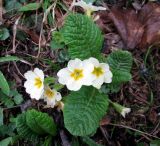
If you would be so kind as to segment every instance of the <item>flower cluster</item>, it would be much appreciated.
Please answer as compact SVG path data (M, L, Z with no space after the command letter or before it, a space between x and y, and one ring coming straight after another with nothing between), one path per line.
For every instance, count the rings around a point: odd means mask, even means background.
M98 89L100 89L103 83L111 83L112 81L112 73L109 68L109 65L105 63L99 63L99 61L95 58L91 57L91 58L81 61L81 60L77 58L73 60L70 60L67 67L60 70L57 74L59 83L66 85L69 90L77 91L83 86L81 85L89 86L91 85Z
M35 100L43 99L45 99L43 100L47 102L47 107L52 107L52 108L57 105L57 106L61 106L61 104L62 104L60 100L62 99L61 94L55 90L50 88L49 86L45 85L44 84L44 75L43 71L37 68L35 68L34 71L27 71L24 75L24 76L26 80L24 84L25 89L26 87L26 92L29 94L32 99L37 99Z

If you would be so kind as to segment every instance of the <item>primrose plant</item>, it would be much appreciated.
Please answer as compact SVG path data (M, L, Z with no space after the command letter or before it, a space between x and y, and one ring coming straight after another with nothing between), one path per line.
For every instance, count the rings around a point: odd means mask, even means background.
M101 120L108 110L109 104L119 113L124 117L132 110L110 100L108 95L119 91L121 86L125 83L131 80L132 77L130 73L133 60L131 53L118 49L107 56L105 56L100 52L103 44L103 36L101 31L93 20L92 13L99 10L106 10L102 7L97 7L90 3L80 0L80 1L72 3L72 7L77 6L84 8L86 15L70 12L65 20L63 27L58 31L54 32L54 34L58 34L58 41L54 37L55 44L61 46L65 44L64 50L66 48L70 59L65 67L58 71L55 80L50 80L47 76L46 79L42 70L36 68L32 71L27 71L24 76L26 80L24 84L26 91L32 99L40 100L41 99L46 102L46 107L52 108L57 107L62 110L64 118L64 123L65 127L72 135L79 136L89 136L94 134L99 126ZM56 127L53 119L44 113L29 110L22 116L18 118L18 132L25 137L32 138L23 131L22 127L26 128L28 132L33 131L32 136L35 137L39 136L44 131L40 131L35 122L40 119L35 119L32 124L29 120L39 117L34 117L34 115L40 115L41 119L41 123L40 127L54 137L55 132L49 133L47 126L48 124L54 131ZM62 88L67 88L70 92L65 93L63 99L59 91ZM61 88L57 89L52 86L57 80L61 86ZM23 126L19 121L24 121ZM46 126L46 119L48 123Z

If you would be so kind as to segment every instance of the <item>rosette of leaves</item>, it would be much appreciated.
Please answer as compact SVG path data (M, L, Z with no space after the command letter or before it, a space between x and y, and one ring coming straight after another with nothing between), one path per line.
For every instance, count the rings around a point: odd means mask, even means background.
M33 109L32 110L28 110L28 111L24 113L19 115L17 118L16 127L17 127L17 131L20 137L22 138L36 143L37 142L38 142L43 135L43 139L45 135L47 137L48 135L53 136L57 135L56 134L56 126L53 119L47 114L45 113L39 112Z
M92 56L92 57L99 58L99 57L103 42L103 37L101 33L101 31L98 26L94 23L92 19L87 16L80 14L71 14L66 18L64 26L60 31L62 33L65 44L68 46L68 50L69 54L72 59L77 58L82 59L86 59Z
M108 108L108 98L106 95L102 94L99 93L98 90L92 87L82 87L81 90L74 92L67 96L63 112L64 114L64 122L65 126L70 133L77 136L83 136L90 135L96 132L97 128L99 127L99 123L102 118L105 114Z

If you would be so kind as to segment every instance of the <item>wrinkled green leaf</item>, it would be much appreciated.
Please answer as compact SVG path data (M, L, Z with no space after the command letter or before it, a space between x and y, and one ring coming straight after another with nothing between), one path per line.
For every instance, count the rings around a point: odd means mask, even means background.
M116 92L119 91L121 84L126 83L124 82L130 81L132 77L131 73L130 73L133 61L133 59L131 53L127 51L117 50L119 51L115 51L110 54L107 59L107 63L108 63L113 74L112 83L107 85L108 89L112 92Z
M51 117L50 118L48 114L36 111L37 110L31 109L33 110L28 110L26 114L26 120L27 124L30 128L31 129L36 133L42 135L46 134L47 133L53 136L57 135L56 134L56 126L52 118Z
M9 95L10 91L10 88L6 79L1 71L0 72L0 88L4 94L5 93L7 95Z
M16 128L17 126L17 131L20 137L33 142L38 142L39 141L38 134L37 134L29 128L27 124L26 123L26 114L24 113L22 114L21 114L17 117Z
M65 44L68 46L68 51L71 58L73 59L75 58L86 59L92 56L97 58L99 57L103 42L103 37L100 30L96 24L94 23L92 19L84 15L80 14L70 14L67 18L64 25L63 29L61 31L62 34L64 39Z
M30 3L26 5L21 7L21 8L18 10L22 12L26 11L30 11L39 9L41 7L41 3Z
M99 123L101 119L105 114L107 109L108 109L108 103L107 96L103 94L100 94L97 89L90 87L84 87L80 90L76 92L73 92L69 95L66 98L66 100L63 112L64 114L64 120L65 126L69 132L73 135L80 136L84 136L89 135L95 132L97 131L95 130L99 127Z

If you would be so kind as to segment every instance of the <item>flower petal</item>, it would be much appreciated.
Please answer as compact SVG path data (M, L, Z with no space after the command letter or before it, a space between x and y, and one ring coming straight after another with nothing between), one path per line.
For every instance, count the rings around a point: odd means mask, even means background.
M77 68L80 69L83 67L83 64L81 60L77 58L73 60L71 60L68 62L68 66L67 66L70 72L71 71L75 71L73 70Z
M111 83L112 81L112 79L113 75L111 71L107 71L109 72L105 72L104 78L104 82L107 83Z
M87 60L92 63L94 66L95 67L99 66L100 62L99 64L99 61L95 58L92 57Z
M102 85L104 82L104 76L100 76L100 77L94 80L92 85L96 88L99 89L100 89Z
M64 68L60 70L57 74L57 76L60 78L58 79L59 83L60 83L64 85L67 84L67 83L71 77L70 78L70 73L68 69L69 68Z
M37 77L35 73L32 71L27 71L24 75L25 79L28 80L33 80Z
M82 86L82 82L74 81L75 80L68 82L66 85L68 89L74 91L78 91Z
M63 98L62 97L61 94L58 92L57 91L56 100L59 101Z
M44 75L43 71L37 68L36 69L35 67L34 72L37 76L41 78L42 81L44 81Z

